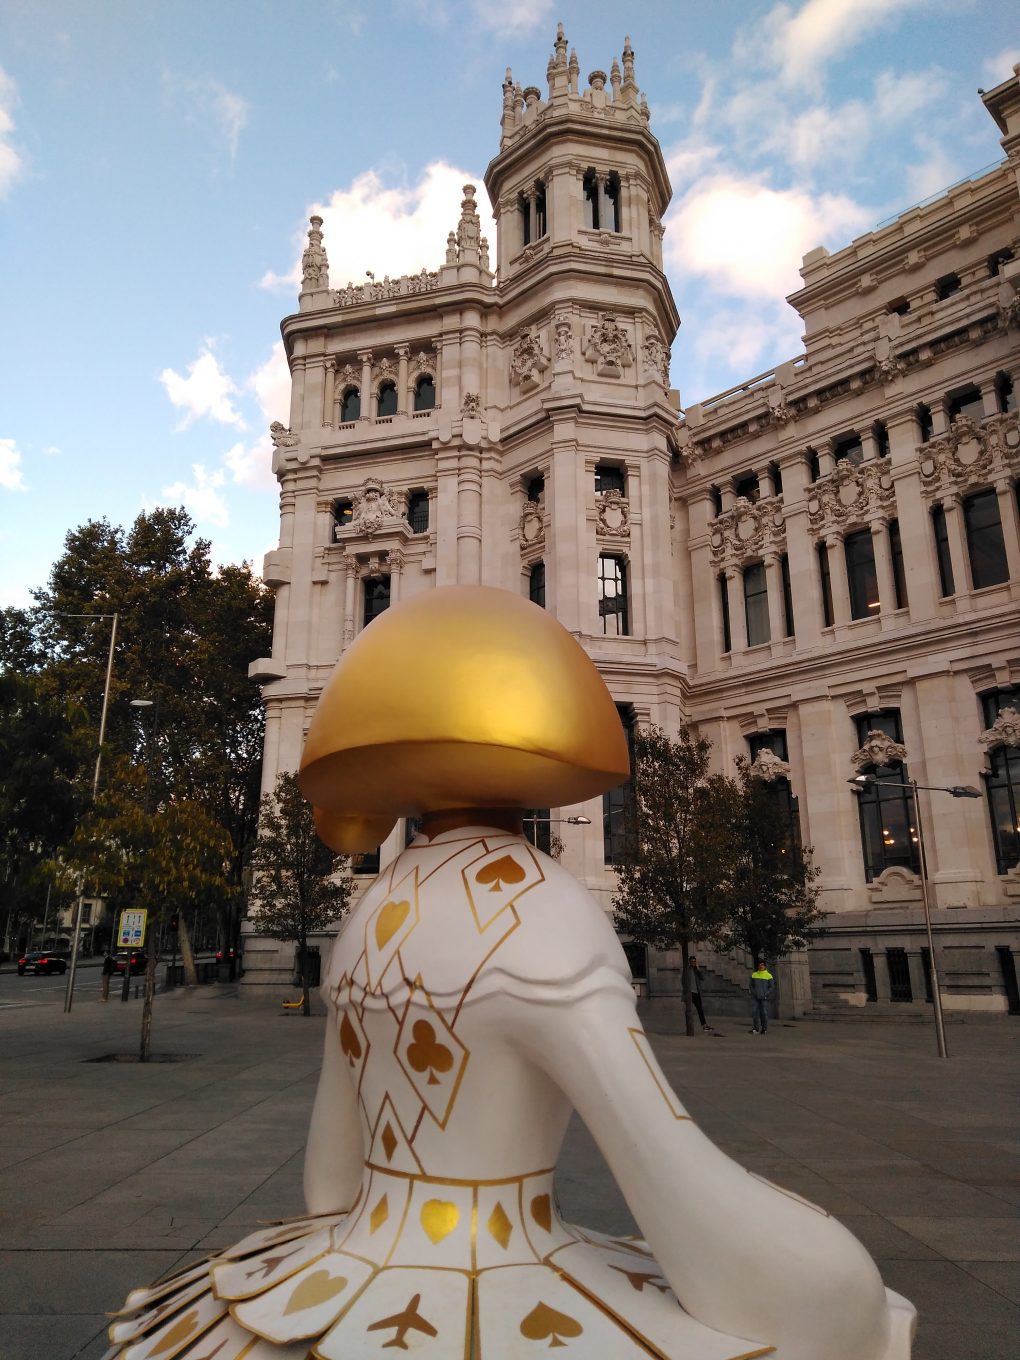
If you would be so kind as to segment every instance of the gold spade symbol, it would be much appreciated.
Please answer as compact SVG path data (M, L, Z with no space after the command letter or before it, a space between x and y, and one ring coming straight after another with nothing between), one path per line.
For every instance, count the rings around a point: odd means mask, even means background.
M481 867L475 877L478 884L489 885L492 892L503 891L503 884L518 884L526 879L526 872L511 855L505 855Z
M190 1336L194 1330L198 1317L198 1309L191 1309L169 1329L157 1346L152 1347L150 1355L156 1356L174 1350L179 1344Z
M534 1221L547 1232L551 1231L552 1222L551 1203L549 1193L534 1196L531 1202L531 1211Z
M339 1036L342 1050L347 1057L351 1067L355 1067L357 1060L362 1056L362 1048L356 1031L346 1012L340 1026Z
M422 1206L420 1218L423 1229L433 1244L437 1244L454 1230L460 1218L460 1211L455 1203L434 1199L428 1201Z
M343 1277L331 1277L329 1271L323 1269L306 1276L294 1289L283 1311L285 1315L304 1310L330 1301L346 1288L348 1281Z
M554 1309L540 1301L536 1306L520 1323L520 1333L528 1339L539 1341L550 1337L549 1347L567 1345L562 1337L575 1338L583 1333L583 1325L575 1319Z
M381 951L388 942L400 928L406 919L410 911L410 903L406 900L386 902L375 921L375 935L377 946Z

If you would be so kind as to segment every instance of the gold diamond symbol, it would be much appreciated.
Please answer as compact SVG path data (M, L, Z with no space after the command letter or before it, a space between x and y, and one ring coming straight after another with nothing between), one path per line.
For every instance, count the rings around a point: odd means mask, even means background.
M392 1129L391 1125L388 1121L383 1131L381 1140L386 1156L387 1160L391 1160L397 1145L397 1139Z
M388 1219L388 1203L387 1196L384 1194L372 1211L370 1217L371 1232L373 1233L379 1229Z
M486 1224L490 1234L504 1250L507 1248L513 1231L513 1227L502 1206L498 1201Z

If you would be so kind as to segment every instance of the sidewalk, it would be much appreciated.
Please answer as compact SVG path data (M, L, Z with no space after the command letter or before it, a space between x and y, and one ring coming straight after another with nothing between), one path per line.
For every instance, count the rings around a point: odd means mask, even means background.
M301 1155L319 1062L324 1022L240 999L232 987L209 987L157 996L152 1052L182 1059L147 1065L89 1060L137 1050L141 1005L81 1000L68 1017L55 1005L0 1010L0 1360L96 1360L106 1350L104 1311L118 1307L128 1290L190 1259L230 1243L262 1221L301 1212ZM707 1134L745 1166L816 1202L847 1223L879 1261L886 1283L915 1302L921 1317L915 1360L1004 1360L1016 1356L1020 1324L1020 1156L1016 1136L1018 1023L1003 1021L949 1028L950 1061L940 1063L929 1027L871 1023L775 1023L765 1040L749 1035L744 1023L723 1020L724 1037L691 1039L656 1031L652 1041L668 1075ZM556 1179L565 1216L602 1231L634 1231L627 1211L586 1131L573 1124ZM649 1028L664 1028L661 1011ZM769 1227L759 1228L767 1252Z

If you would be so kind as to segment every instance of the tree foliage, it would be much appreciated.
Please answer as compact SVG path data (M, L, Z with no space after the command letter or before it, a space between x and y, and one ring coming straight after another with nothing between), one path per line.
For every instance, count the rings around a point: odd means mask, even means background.
M635 733L633 791L625 862L618 867L618 884L613 900L615 922L619 930L659 950L680 949L683 962L683 991L687 1034L695 1032L688 963L691 942L718 939L722 933L730 900L725 889L732 852L735 791L734 782L709 770L711 743L683 732L675 740L651 725Z
M337 857L318 838L309 804L302 795L293 773L281 772L272 793L262 796L258 834L251 858L252 886L249 896L249 918L256 932L281 940L299 943L304 1015L310 1014L308 955L308 938L344 916L352 889L346 857Z

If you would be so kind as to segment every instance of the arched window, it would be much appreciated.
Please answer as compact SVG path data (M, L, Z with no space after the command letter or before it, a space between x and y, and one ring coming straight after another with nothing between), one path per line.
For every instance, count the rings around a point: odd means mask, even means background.
M397 411L397 391L396 386L393 382L389 381L380 385L377 397L377 414L378 418L394 416Z
M340 417L341 423L350 423L356 421L360 418L360 390L356 387L347 388L342 396Z
M416 382L414 390L414 411L424 411L434 409L436 405L436 390L434 378L428 374L423 374Z

